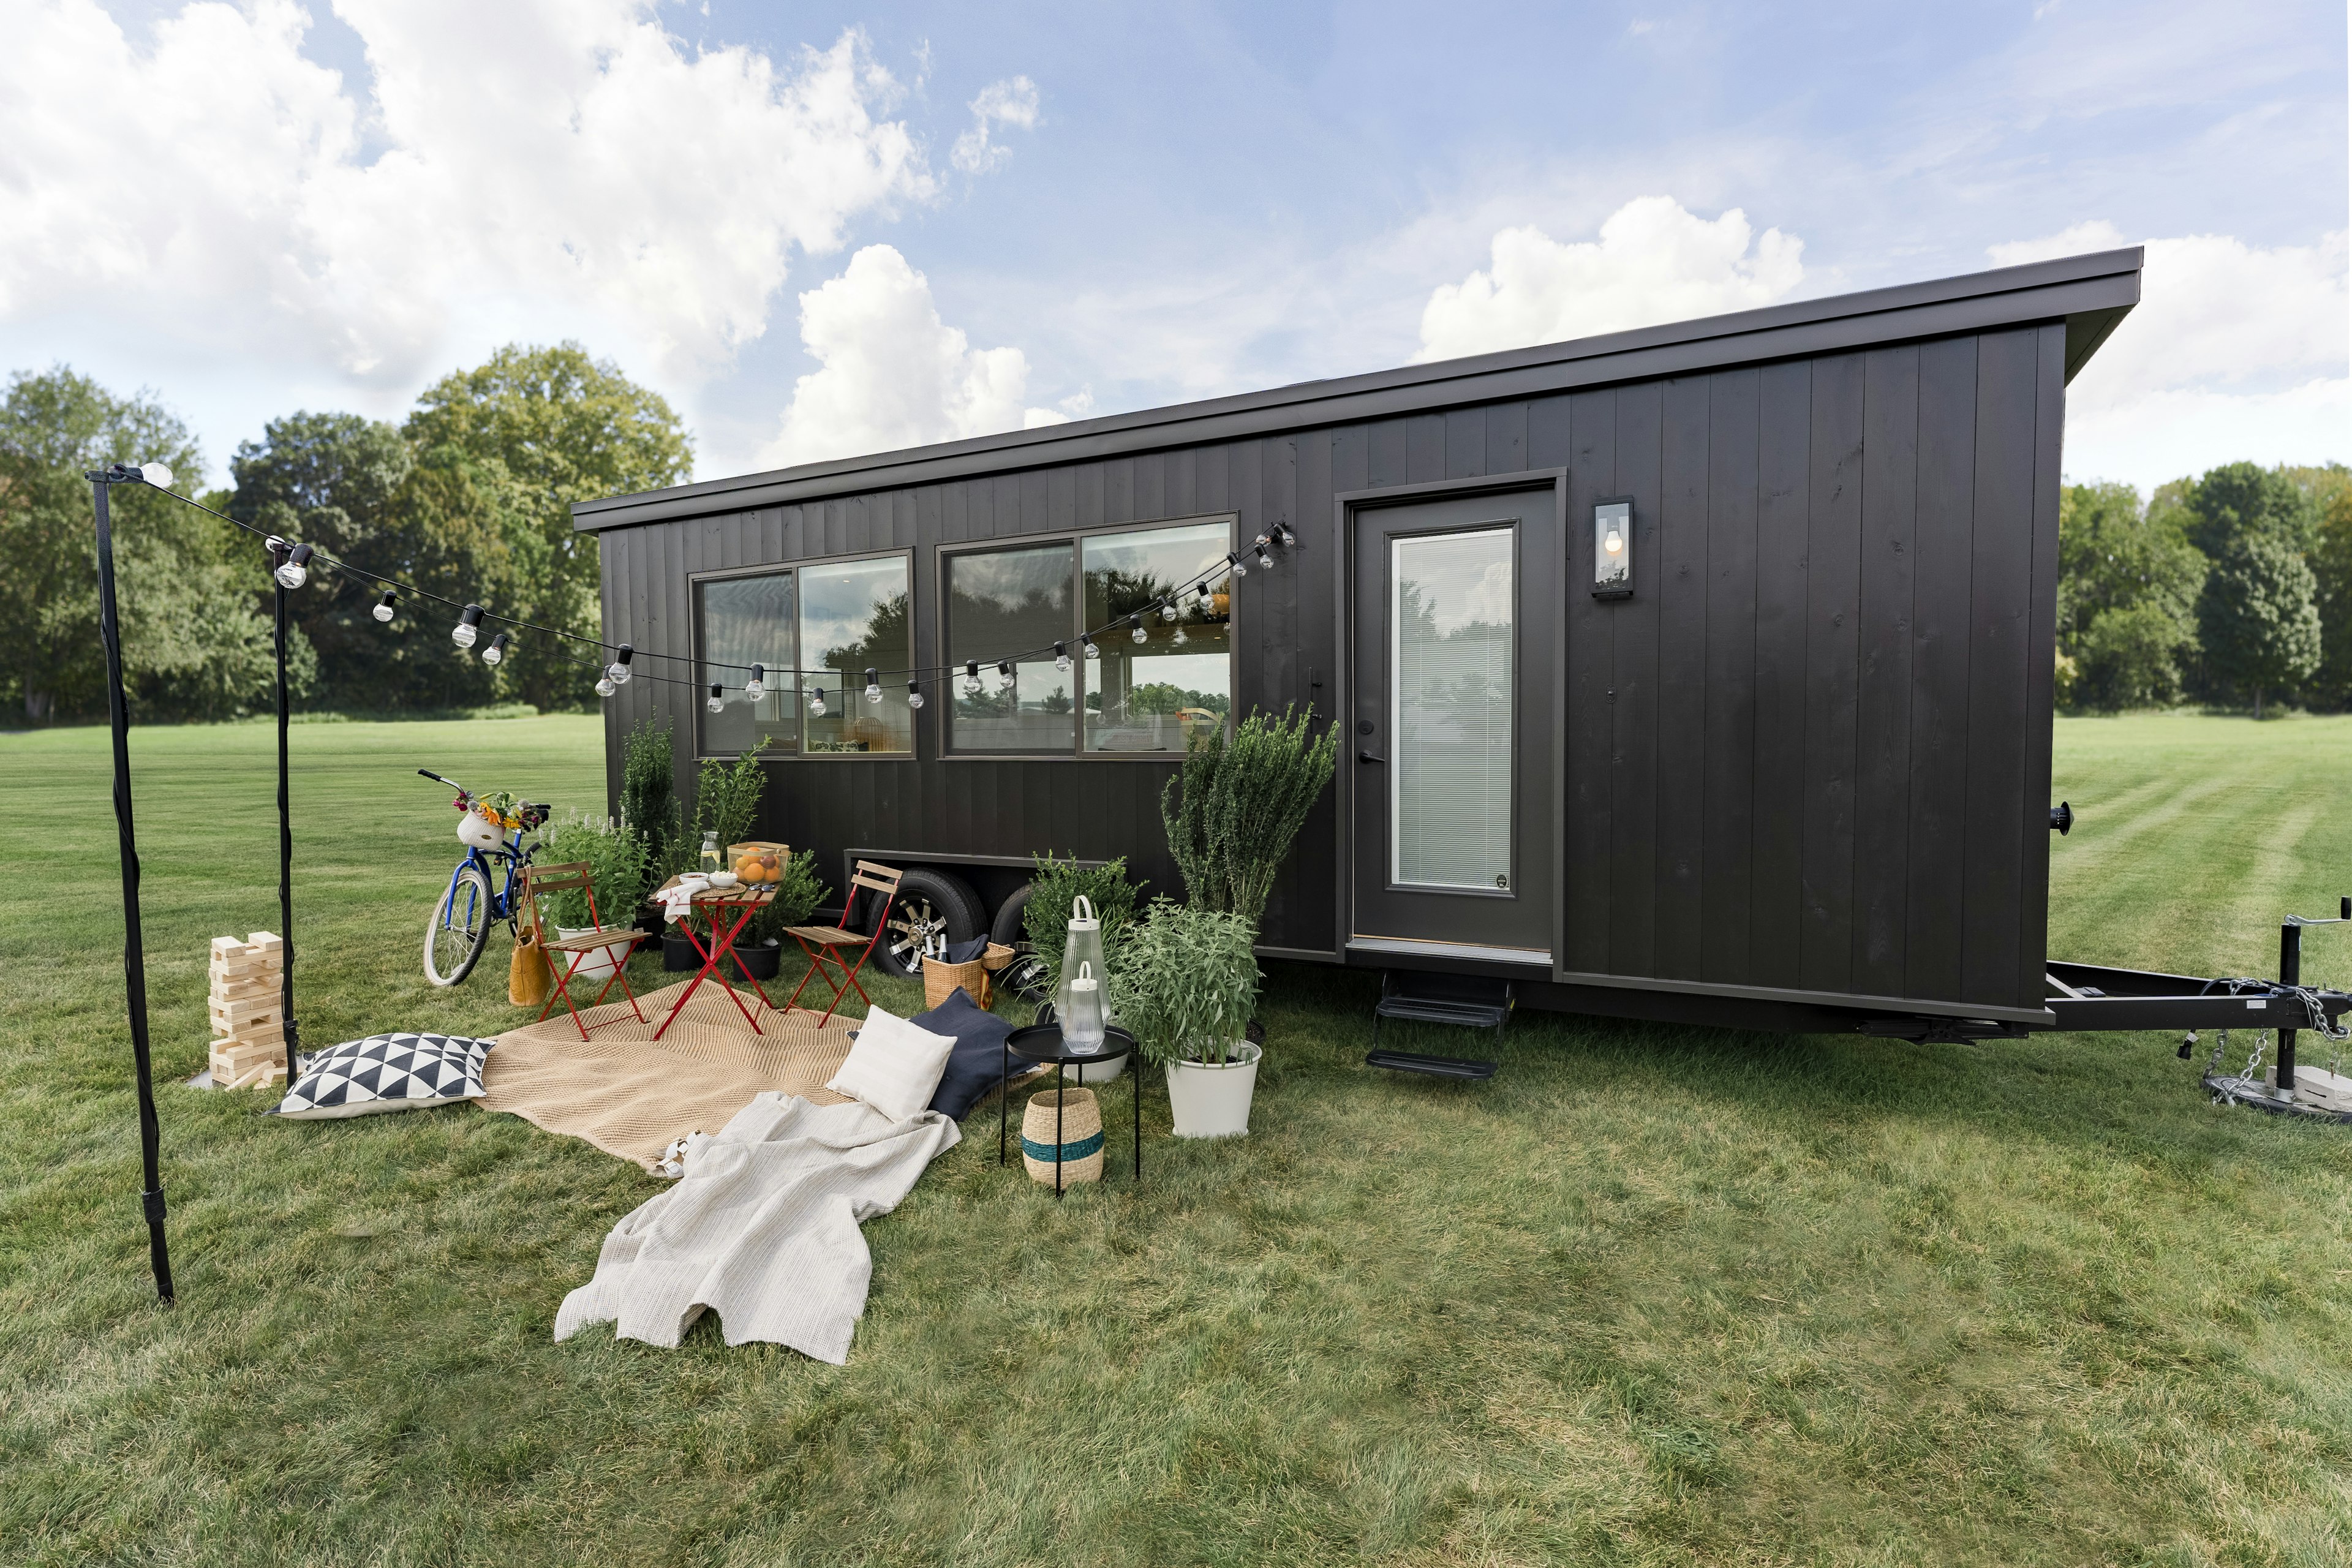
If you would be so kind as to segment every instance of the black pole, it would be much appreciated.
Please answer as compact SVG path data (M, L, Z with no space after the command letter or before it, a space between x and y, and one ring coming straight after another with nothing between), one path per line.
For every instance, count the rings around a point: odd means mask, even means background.
M166 1205L160 1183L159 1121L153 1096L139 898L140 867L135 843L127 742L127 705L122 678L109 500L110 479L106 473L89 473L94 493L96 544L100 585L100 632L107 668L113 773L113 802L117 818L124 911L126 998L136 1073L143 1176L142 1205L150 1235L151 1262L160 1301L170 1305L174 1300L165 1234Z
M2282 925L2280 951L2280 982L2288 986L2299 985L2301 923L2292 921ZM2282 1028L2279 1032L2276 1074L2276 1087L2282 1096L2291 1095L2295 1088L2295 1030Z
M287 668L288 588L275 578L275 570L287 558L288 551L282 541L273 540L270 546L275 594L275 645L280 876L281 1013L289 1086L299 1074L299 1032L295 1016L293 985L295 950L293 936L290 872L291 856L289 737L289 714Z

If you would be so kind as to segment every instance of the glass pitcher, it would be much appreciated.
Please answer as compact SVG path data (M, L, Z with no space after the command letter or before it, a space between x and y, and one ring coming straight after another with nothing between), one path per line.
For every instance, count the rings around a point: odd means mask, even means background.
M1101 923L1090 900L1082 895L1073 900L1073 917L1068 923L1065 952L1054 1001L1055 1017L1068 1018L1072 985L1082 966L1091 966L1090 973L1098 984L1108 973L1101 935Z
M1063 1042L1074 1054L1089 1055L1101 1051L1106 1042L1107 1035L1102 988L1090 963L1081 962L1076 975L1069 980L1067 988L1069 999L1067 1009L1059 1014Z
M726 856L718 844L718 833L711 831L704 834L699 855L699 869L705 874L727 870Z

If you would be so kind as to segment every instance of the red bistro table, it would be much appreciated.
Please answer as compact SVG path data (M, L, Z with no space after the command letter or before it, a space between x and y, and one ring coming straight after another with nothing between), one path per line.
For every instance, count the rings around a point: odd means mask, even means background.
M740 885L725 890L708 889L694 893L687 914L677 922L701 957L702 965L653 1037L658 1041L671 1023L675 1022L704 979L716 977L756 1035L761 1032L756 1019L719 967L722 959L732 952L735 940L756 910L773 901L777 889L768 885ZM769 1011L776 1009L749 969L739 965L743 976ZM704 914L710 939L707 944L693 933L692 916L698 910ZM673 877L656 895L676 887L678 879ZM740 910L729 924L728 910Z

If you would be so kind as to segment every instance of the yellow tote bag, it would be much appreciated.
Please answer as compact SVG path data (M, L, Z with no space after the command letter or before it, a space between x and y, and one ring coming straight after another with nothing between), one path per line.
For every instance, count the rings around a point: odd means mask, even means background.
M518 934L510 960L509 987L510 1004L519 1007L535 1007L544 1005L553 985L546 954L538 944L534 932L525 929Z

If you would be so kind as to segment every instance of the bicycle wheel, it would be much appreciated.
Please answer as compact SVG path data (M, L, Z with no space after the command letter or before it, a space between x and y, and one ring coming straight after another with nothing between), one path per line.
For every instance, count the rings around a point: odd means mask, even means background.
M452 986L466 980L476 965L487 943L493 900L488 879L479 866L471 863L460 868L436 907L424 939L424 968L426 978L434 986Z

